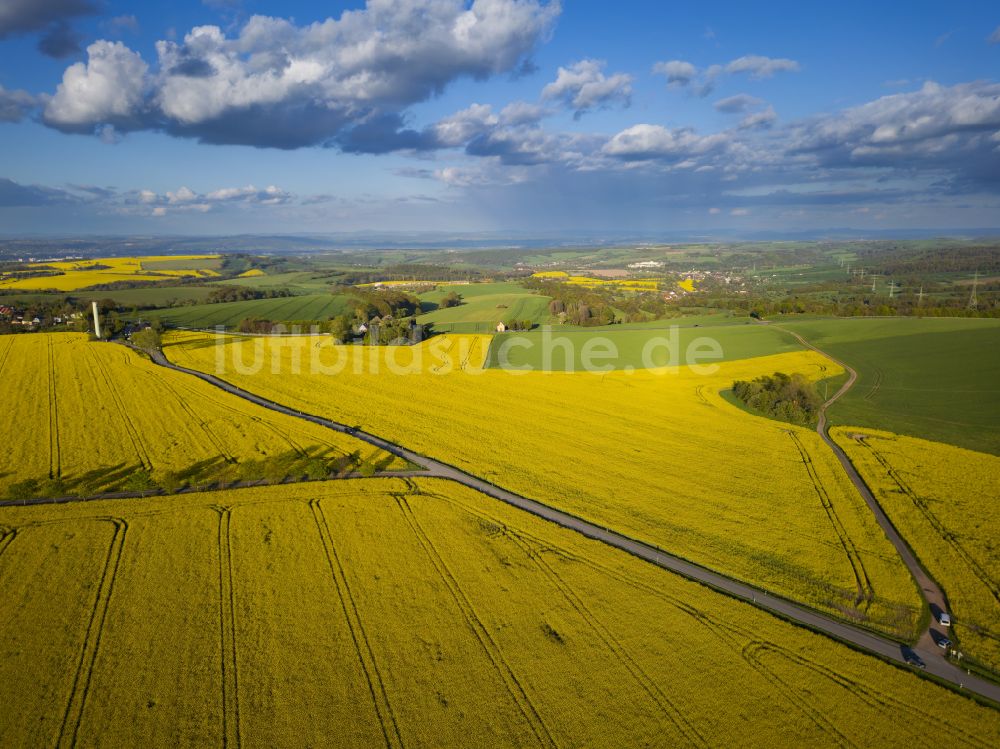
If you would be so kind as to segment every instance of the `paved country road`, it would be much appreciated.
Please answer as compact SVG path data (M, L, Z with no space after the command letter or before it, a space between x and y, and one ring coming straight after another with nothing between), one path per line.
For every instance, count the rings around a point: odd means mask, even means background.
M895 641L769 594L765 591L695 564L657 548L542 503L505 490L453 466L428 457L356 428L282 405L235 386L213 375L174 364L157 350L150 355L154 363L198 378L231 394L273 411L305 420L354 437L425 468L419 475L450 480L590 538L626 552L665 569L857 647L895 662L904 663L908 648ZM960 688L1000 703L1000 686L965 673L944 659L934 644L926 645L929 634L925 633L916 647L924 658L927 672ZM828 437L824 439L841 457L842 463L870 505L912 571L920 568L842 452ZM849 368L837 361L851 374L849 381L823 408L848 390L857 375ZM944 601L937 586L920 571L936 594L932 600ZM819 350L800 339L807 348Z
M842 467L873 514L878 524L894 547L916 583L927 607L932 614L927 627L912 650L924 660L928 671L955 683L965 683L966 687L999 701L1000 687L980 679L975 681L992 688L986 693L970 685L974 678L944 658L946 652L936 644L939 639L947 636L947 629L939 626L936 620L938 612L949 612L947 600L942 590L921 565L911 549L898 532L842 448L829 436L826 411L835 402L850 390L857 380L857 373L853 368L810 343L796 332L774 325L773 327L792 336L804 347L816 352L843 368L848 374L848 378L838 391L821 406L816 430L821 438L835 454Z

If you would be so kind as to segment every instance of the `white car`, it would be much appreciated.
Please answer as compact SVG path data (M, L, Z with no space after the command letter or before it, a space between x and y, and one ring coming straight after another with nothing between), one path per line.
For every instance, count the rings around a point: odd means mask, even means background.
M951 623L950 615L943 611L939 613L938 620L940 625L944 627L950 627Z

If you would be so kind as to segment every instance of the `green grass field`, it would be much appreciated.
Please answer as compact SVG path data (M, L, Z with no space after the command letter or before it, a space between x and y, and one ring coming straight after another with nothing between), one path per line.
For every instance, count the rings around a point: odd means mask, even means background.
M253 288L291 288L309 291L325 290L330 286L334 279L326 276L319 276L311 271L291 271L289 272L239 278L233 278L217 282L223 285L235 285Z
M745 324L702 326L679 317L674 326L669 319L644 326L612 326L600 328L583 328L572 326L561 326L524 333L509 333L493 338L486 365L492 368L530 368L544 371L585 370L585 356L599 366L611 364L614 369L638 369L654 367L735 360L799 350L800 346L784 333L767 327ZM714 350L715 343L721 351L720 357L705 356L706 352ZM670 358L675 350L676 358Z
M422 302L436 304L449 293L459 293L463 298L463 304L456 307L434 310L419 316L418 321L423 324L433 324L435 329L442 332L469 333L487 333L493 331L498 322L505 320L529 320L538 325L550 318L548 309L549 297L531 293L519 285L512 283L486 283L444 286L418 296Z
M217 271L221 269L223 261L221 257L194 259L196 260L182 258L178 259L166 257L159 260L143 260L142 265L143 269L151 272L173 270L205 269Z
M276 321L323 320L346 312L350 307L350 300L346 297L327 294L311 294L298 296L224 303L199 305L169 309L155 310L144 313L145 318L159 320L168 325L180 327L208 328L219 325L235 329L244 318L255 317Z
M853 389L832 407L829 415L832 424L877 428L1000 455L1000 319L884 318L878 319L836 319L783 323L787 328L856 369L859 378Z

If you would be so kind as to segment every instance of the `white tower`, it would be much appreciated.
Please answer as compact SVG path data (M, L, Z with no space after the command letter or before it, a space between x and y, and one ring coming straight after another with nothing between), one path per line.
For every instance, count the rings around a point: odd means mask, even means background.
M93 300L92 305L92 309L94 322L95 334L98 339L102 338L101 337L100 323L99 318L97 302Z

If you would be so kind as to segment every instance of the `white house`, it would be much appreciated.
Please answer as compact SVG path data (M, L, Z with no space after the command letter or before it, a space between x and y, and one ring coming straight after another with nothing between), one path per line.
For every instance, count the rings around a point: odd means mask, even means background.
M502 321L497 324L496 329L497 333L502 333L506 332L506 325Z

